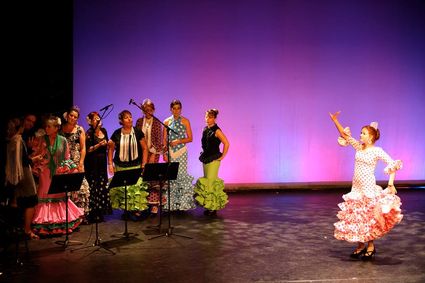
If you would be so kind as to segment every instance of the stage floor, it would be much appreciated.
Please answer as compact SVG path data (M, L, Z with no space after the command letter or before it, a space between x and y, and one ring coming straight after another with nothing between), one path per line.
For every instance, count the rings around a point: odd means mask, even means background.
M389 234L375 242L377 252L375 260L368 262L348 258L354 245L333 238L333 224L336 220L337 204L342 201L341 195L348 190L326 190L254 191L229 193L230 204L215 217L204 216L201 208L183 213L173 213L170 217L163 215L161 225L165 230L160 233L150 226L158 224L159 217L146 219L138 222L127 221L127 232L138 234L126 238L119 235L125 231L125 221L120 219L122 211L116 211L98 226L102 245L115 253L93 245L96 237L96 225L85 225L69 236L70 241L81 241L84 245L76 245L72 242L65 248L55 242L66 237L53 238L29 241L29 253L26 257L22 241L19 257L22 261L21 265L15 264L14 246L1 255L0 281L7 282L193 282L392 282L425 282L425 189L399 189L404 218ZM165 234L169 227L174 228L171 234Z

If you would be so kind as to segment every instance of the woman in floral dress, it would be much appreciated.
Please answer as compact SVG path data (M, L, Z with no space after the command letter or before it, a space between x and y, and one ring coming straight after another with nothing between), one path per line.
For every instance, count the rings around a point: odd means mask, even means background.
M343 195L344 202L339 204L340 211L338 213L339 221L334 224L335 228L334 234L335 238L353 243L358 243L357 247L350 256L353 258L360 258L364 260L370 260L376 255L376 249L374 245L374 240L380 238L390 231L394 226L400 222L403 216L400 209L401 203L394 186L395 172L403 166L401 160L393 160L382 148L375 146L375 142L379 139L380 133L376 121L362 128L360 136L360 141L355 140L351 135L348 127L344 129L338 120L339 112L329 115L335 124L341 136L338 140L341 145L351 145L356 150L354 175L352 183L352 188L350 193ZM378 160L384 161L387 165L384 171L389 177L387 188L384 190L377 185L374 173Z
M79 172L84 172L84 162L86 154L86 141L85 132L84 128L77 123L80 115L80 111L78 107L73 106L63 115L66 121L62 127L60 134L64 136L67 139L70 151L70 155L71 159L77 166ZM83 208L85 216L84 223L88 224L88 214L90 210L89 204L90 192L90 188L88 182L84 177L80 190L72 193L71 197L73 201L78 207Z

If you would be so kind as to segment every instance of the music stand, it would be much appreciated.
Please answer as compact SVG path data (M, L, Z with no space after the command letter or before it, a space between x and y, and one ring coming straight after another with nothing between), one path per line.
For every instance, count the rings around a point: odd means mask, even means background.
M80 190L84 176L84 172L80 172L78 173L62 174L54 175L51 182L49 189L48 194L65 193L66 219L65 217L66 224L65 229L66 227L66 236L64 241L57 241L56 244L62 245L64 249L71 243L78 244L82 244L82 242L76 241L69 241L68 220L68 193L74 191Z
M161 204L162 196L161 192L162 190L162 185L164 181L168 181L168 188L167 201L169 209L168 216L168 227L165 233L148 239L149 240L164 236L168 237L173 235L173 228L171 225L171 213L170 206L171 208L170 199L170 190L169 181L177 179L178 170L179 162L169 162L165 163L150 163L146 164L143 174L143 181L160 181L160 212L159 210L160 215L158 229L161 234L162 202ZM174 234L174 235L191 239L191 237L186 236L182 235Z
M109 188L124 186L124 194L125 204L124 208L125 224L125 230L121 235L125 237L127 239L129 239L130 234L134 234L132 235L135 236L138 234L128 232L128 226L127 222L129 217L127 207L127 185L131 185L136 184L138 180L141 176L142 170L141 168L135 168L137 169L124 170L115 172L113 177L109 185Z
M162 197L163 185L165 181L169 180L175 180L177 177L178 165L177 161L173 163L147 163L143 172L143 181L159 181L160 186L159 193L159 224L154 226L150 226L147 228L155 228L161 231L162 217ZM170 175L168 173L174 173L175 170L176 174ZM169 168L170 167L177 167L177 169Z

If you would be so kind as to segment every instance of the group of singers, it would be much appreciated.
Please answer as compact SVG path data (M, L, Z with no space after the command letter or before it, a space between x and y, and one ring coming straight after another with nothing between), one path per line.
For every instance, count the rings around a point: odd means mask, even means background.
M15 118L8 120L7 131L6 185L13 193L10 204L23 212L25 233L29 239L37 239L41 236L60 235L74 231L81 223L102 222L104 215L111 214L113 209L126 209L135 221L148 213L155 216L160 208L170 211L195 209L198 205L204 208L204 215L215 215L217 211L225 207L228 201L227 195L224 191L224 181L217 176L221 160L227 155L229 143L225 135L216 123L218 109L208 109L205 113L206 125L202 133L202 152L199 158L203 165L204 175L193 184L194 178L188 174L188 153L186 144L192 142L193 138L190 121L181 115L182 103L178 100L173 100L170 104L171 116L161 122L154 116L155 106L151 99L144 99L139 107L143 113L134 126L132 114L129 110L122 110L118 116L120 126L109 138L107 130L102 126L101 115L95 111L89 113L86 118L89 128L86 132L77 122L80 116L79 108L74 106L64 113L62 118L52 115L44 118L42 127L35 132L36 115L28 114L21 119ZM123 187L108 188L110 178L116 171L144 168L146 163L158 163L162 154L164 162L179 162L177 178L169 181L168 194L161 194L158 182L145 182L141 176L135 184L126 186L126 197ZM68 174L76 172L85 172L80 190L71 193L71 198L65 198L65 193L49 194L49 188L54 174ZM67 209L68 217L64 217Z

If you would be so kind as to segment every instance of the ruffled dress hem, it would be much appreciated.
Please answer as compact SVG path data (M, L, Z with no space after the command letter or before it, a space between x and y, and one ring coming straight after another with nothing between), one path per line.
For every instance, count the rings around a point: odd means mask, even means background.
M55 200L57 201L47 201L41 198L41 201L35 208L34 218L31 225L33 229L34 233L41 235L55 235L64 234L66 231L66 222L68 219L68 232L72 232L76 228L79 226L82 220L81 218L84 214L82 209L76 206L72 201L68 199L68 207L66 207L65 201ZM68 208L68 218L67 220L66 212Z
M208 210L213 211L219 210L224 208L228 202L228 197L224 190L224 181L218 178L214 180L211 180L203 177L198 179L195 185L195 190L194 188L195 195L195 199L199 205L203 207Z
M355 192L351 192L343 196L344 202L338 204L340 210L337 215L339 221L334 224L335 228L334 235L335 239L344 240L350 242L368 242L382 237L390 231L397 224L402 220L403 216L400 209L401 203L400 198L396 195L389 193L388 189L386 189L376 196L371 198Z
M134 185L127 186L127 211L142 211L148 209L148 203L147 199L148 195L147 188L148 190L148 184L141 179L143 178L139 178L136 184ZM111 189L109 193L110 193L111 205L113 209L126 209L125 202L125 189L124 185L119 187L115 187Z

